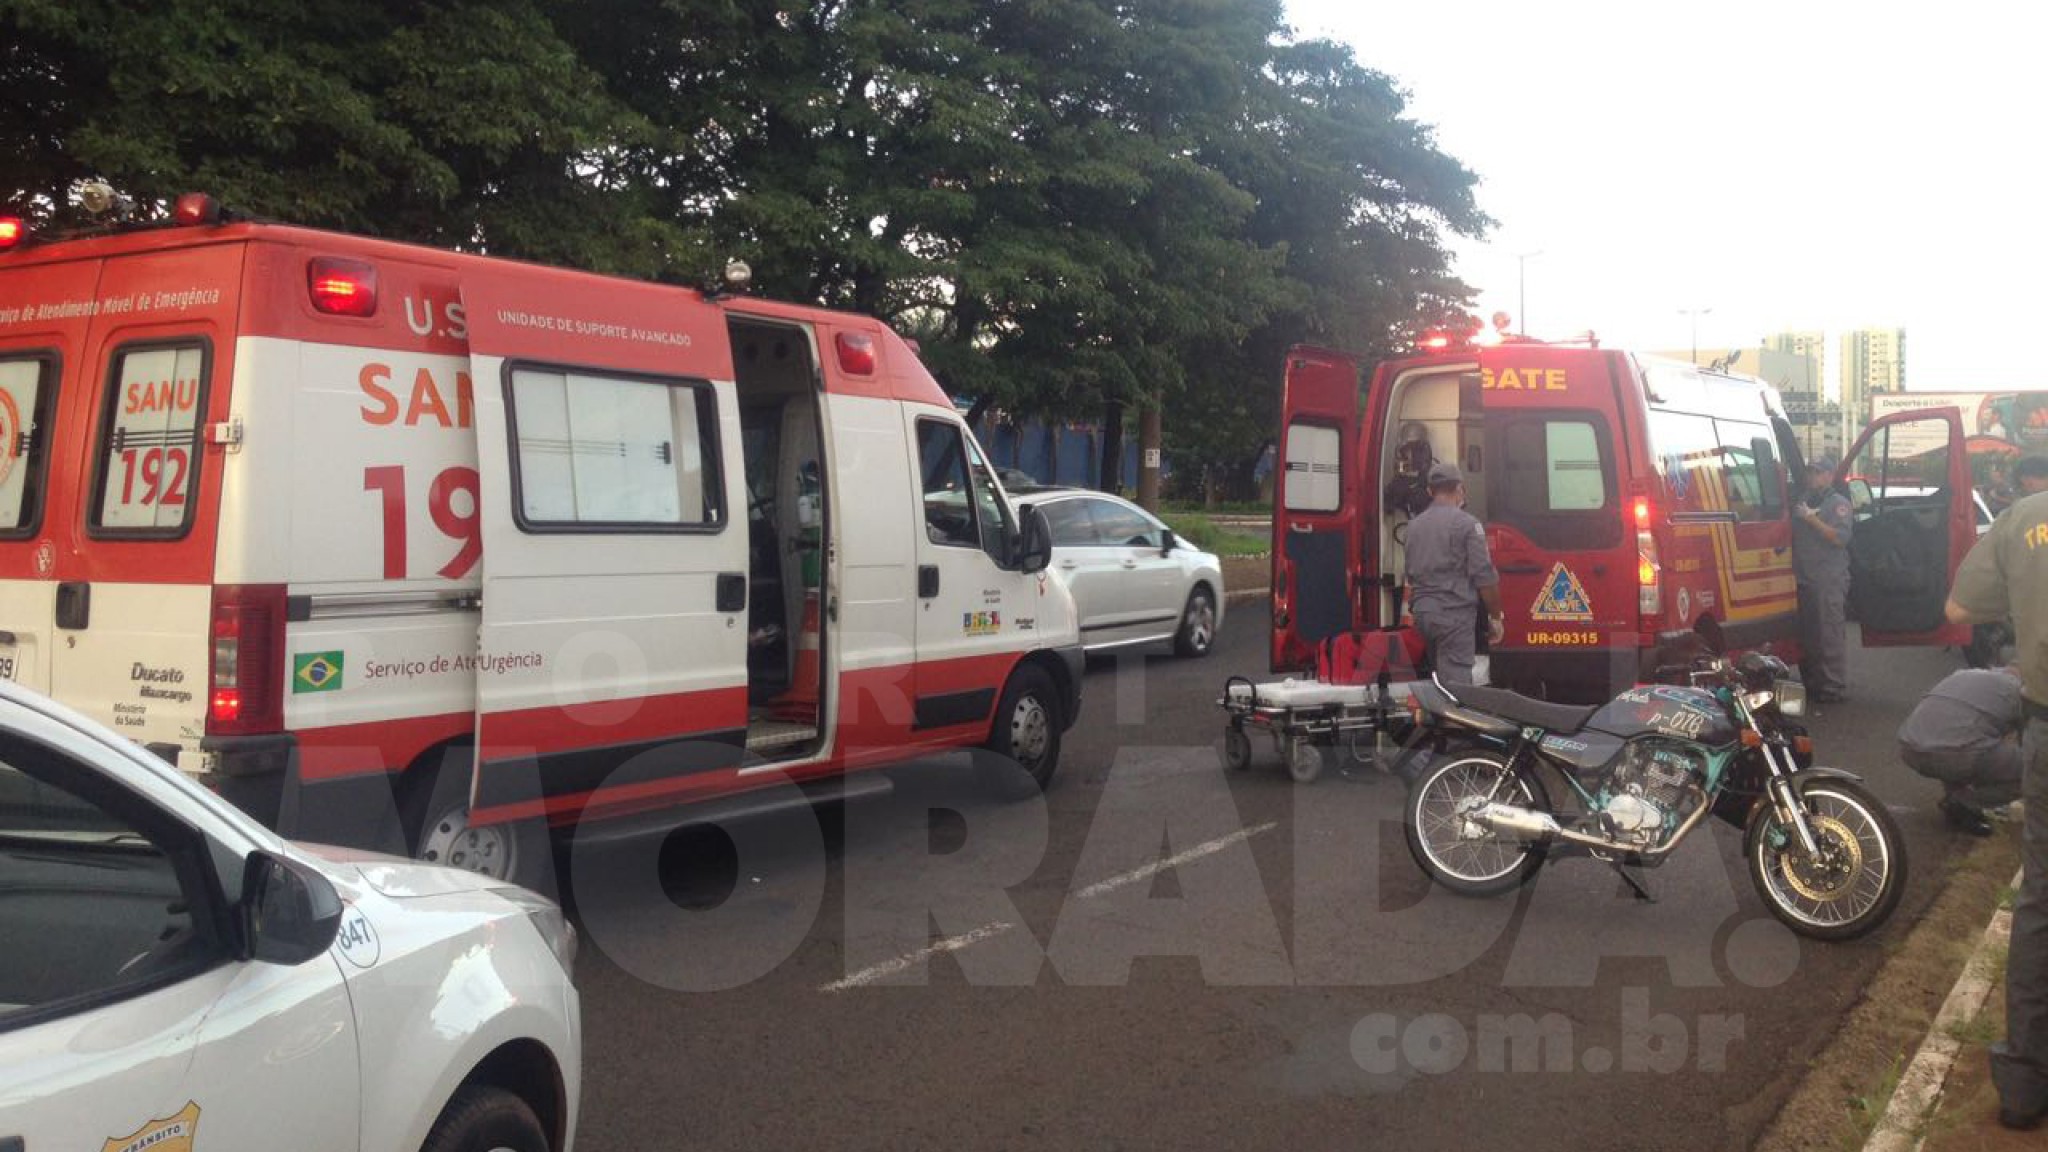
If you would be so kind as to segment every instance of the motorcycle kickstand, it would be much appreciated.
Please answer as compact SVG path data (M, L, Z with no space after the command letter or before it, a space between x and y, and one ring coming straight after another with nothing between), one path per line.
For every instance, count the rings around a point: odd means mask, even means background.
M1636 899L1648 903L1656 903L1657 899L1639 879L1629 871L1622 861L1611 859L1607 861L1613 869L1624 881L1633 892Z

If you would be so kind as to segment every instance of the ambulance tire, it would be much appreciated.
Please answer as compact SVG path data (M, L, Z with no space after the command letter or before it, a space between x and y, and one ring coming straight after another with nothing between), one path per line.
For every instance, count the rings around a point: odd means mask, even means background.
M550 1139L533 1110L524 1100L501 1088L479 1083L461 1087L436 1119L421 1152L550 1152Z
M408 853L415 859L451 866L520 885L553 896L551 848L543 824L532 820L473 827L468 820L472 753L468 745L455 745L445 750L436 761L420 765L410 772L399 802Z
M1024 664L1013 672L993 718L987 749L996 755L984 768L987 789L999 800L1015 802L1040 794L1049 788L1057 766L1065 722L1061 709L1061 697L1051 675L1034 664Z

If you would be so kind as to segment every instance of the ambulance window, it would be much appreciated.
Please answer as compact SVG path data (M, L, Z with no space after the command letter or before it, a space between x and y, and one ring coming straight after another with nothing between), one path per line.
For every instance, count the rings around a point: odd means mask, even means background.
M1333 512L1341 507L1341 436L1336 428L1296 421L1287 428L1286 451L1282 481L1285 507L1290 510L1321 512Z
M510 390L515 451L515 480L521 524L526 531L616 529L679 530L715 528L722 522L714 394L707 385L535 367L514 368Z
M958 426L935 420L920 420L917 425L924 511L929 539L934 543L957 546L978 547L977 516L964 439Z
M970 460L970 473L982 547L994 559L1002 563L1005 541L1010 537L1008 510L996 488L991 469L975 441L969 438L964 441Z
M91 523L98 535L180 536L188 529L201 456L198 435L206 398L207 357L203 345L136 347L116 353L111 376L112 383L99 458L99 487L95 495Z
M1494 442L1486 453L1495 464L1489 480L1489 519L1518 530L1540 548L1585 549L1613 546L1620 538L1620 523L1609 429L1597 416L1548 414L1511 417L1489 424L1487 437Z
M33 535L41 515L41 483L49 438L47 414L53 397L56 361L44 355L0 360L0 537Z

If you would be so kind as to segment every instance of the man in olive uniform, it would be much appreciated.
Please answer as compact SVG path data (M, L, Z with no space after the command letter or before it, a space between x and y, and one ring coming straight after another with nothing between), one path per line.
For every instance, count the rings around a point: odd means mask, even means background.
M1992 1053L1992 1073L2001 1098L1999 1123L2014 1128L2036 1128L2048 1115L2048 492L2022 497L1977 542L1961 565L1945 611L1951 623L1978 623L2011 618L2016 634L2016 659L2021 669L2023 704L2027 722L2022 741L2024 822L2023 881L2014 909L2007 974L2007 1037Z
M1487 614L1489 643L1501 643L1503 622L1496 570L1492 564L1481 523L1462 509L1465 497L1462 474L1455 464L1445 461L1432 464L1427 475L1432 504L1407 525L1404 538L1409 606L1416 624L1427 642L1430 658L1439 677L1447 683L1473 683L1479 610L1483 604Z
M1808 469L1805 498L1794 509L1793 555L1803 655L1802 676L1815 702L1834 702L1846 699L1846 606L1850 579L1849 544L1854 527L1850 501L1832 486L1832 475L1818 464Z

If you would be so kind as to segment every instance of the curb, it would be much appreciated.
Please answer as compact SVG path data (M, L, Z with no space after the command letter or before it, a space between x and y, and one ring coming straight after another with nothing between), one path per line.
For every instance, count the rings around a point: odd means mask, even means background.
M1225 592L1225 604L1255 599L1262 599L1268 597L1270 592L1270 587L1262 587L1254 589L1245 589Z
M1981 1008L1991 988L1992 952L2011 935L2011 911L2001 908L1996 911L1935 1018L1914 1057L1901 1076L1882 1117L1863 1147L1865 1152L1913 1152L1921 1146L1925 1124L1940 1101L1941 1092L1963 1044L1953 1034L1953 1029L1969 1021ZM2016 889L2021 881L2021 873L2016 872L2011 885Z

